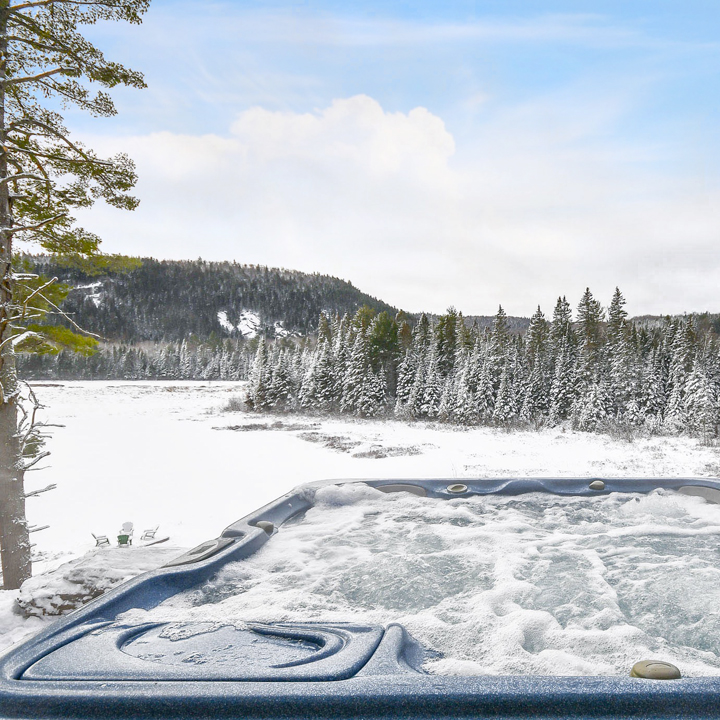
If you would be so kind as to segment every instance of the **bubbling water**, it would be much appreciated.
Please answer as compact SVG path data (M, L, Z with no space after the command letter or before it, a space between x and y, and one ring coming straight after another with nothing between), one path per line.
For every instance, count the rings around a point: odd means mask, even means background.
M405 493L385 494L360 483L319 489L313 506L303 517L288 521L262 549L246 560L227 564L209 583L173 597L151 611L130 611L132 619L229 623L300 621L400 623L430 651L424 669L436 674L626 675L637 659L660 658L678 665L685 676L717 675L720 666L720 506L670 491L585 497L563 497L542 492L515 496L491 495L446 500L418 497Z

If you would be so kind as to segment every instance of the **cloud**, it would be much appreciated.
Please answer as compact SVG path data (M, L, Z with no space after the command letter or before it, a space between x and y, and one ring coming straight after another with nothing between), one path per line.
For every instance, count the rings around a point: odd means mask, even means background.
M573 92L571 96L551 96L486 115L474 141L458 148L442 119L421 106L406 113L387 111L365 94L337 100L311 113L277 112L255 107L239 114L226 136L161 133L125 138L88 138L88 145L106 153L126 151L138 162L140 207L135 213L124 213L100 206L82 215L82 222L105 238L105 250L158 257L225 259L327 273L348 279L365 291L411 311L442 311L452 303L467 313L490 314L500 301L511 313L529 315L539 301L548 313L558 293L577 298L587 284L606 302L616 284L627 294L632 313L717 309L716 290L720 256L716 249L720 217L720 194L712 181L700 187L692 176L668 170L668 149L648 143L623 146L609 139L608 131L627 110L627 97L619 92L598 96Z

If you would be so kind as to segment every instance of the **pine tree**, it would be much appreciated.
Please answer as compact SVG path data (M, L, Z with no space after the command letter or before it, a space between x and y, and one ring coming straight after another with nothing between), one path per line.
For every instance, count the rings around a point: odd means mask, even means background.
M554 355L559 355L561 347L571 352L576 345L577 341L576 334L572 326L572 313L570 305L564 296L558 298L554 309L550 332L550 337Z
M463 425L475 425L479 419L478 408L476 402L476 393L477 387L472 387L473 364L477 362L476 350L471 357L466 359L464 363L459 369L456 378L454 389L454 400L450 414L457 422Z
M438 371L443 378L449 376L453 370L456 352L457 332L458 323L463 322L462 318L454 308L450 307L445 315L440 317L434 329L437 364Z
M282 350L279 354L273 368L269 386L268 398L270 406L275 410L280 411L289 411L294 406L293 387L290 368L290 363L287 351Z
M98 198L117 208L134 209L139 201L128 194L137 180L131 160L122 154L104 161L71 137L55 107L73 106L99 117L115 115L114 105L106 92L91 93L90 83L107 89L119 85L145 87L141 75L105 59L102 53L78 32L78 25L106 21L125 21L139 23L148 6L147 0L42 0L14 3L0 2L0 189L0 550L4 589L16 589L31 573L31 546L25 512L24 473L39 460L41 437L34 421L33 394L28 392L18 378L15 352L55 351L64 346L87 347L87 340L72 331L45 321L48 311L55 310L59 294L51 279L24 272L15 256L18 242L34 242L52 254L91 256L98 253L99 238L74 225L73 210L91 206Z
M317 353L307 348L302 355L300 369L299 371L301 376L300 385L298 396L298 404L301 409L308 411L314 411L317 407L316 365L317 361Z
M437 418L442 422L448 422L452 419L455 396L455 384L453 376L451 375L441 380L442 392L437 414Z
M550 326L539 306L531 319L526 338L526 351L528 371L528 378L524 388L524 395L520 412L520 416L527 421L532 421L548 413L550 405L551 377Z
M501 375L507 361L510 338L507 316L501 305L498 311L494 318L487 355L489 365L488 370L493 383L493 388L497 393L501 380Z
M413 412L411 404L412 393L417 369L417 362L415 354L411 349L407 349L405 355L398 368L398 376L396 394L395 414L397 417L409 419L413 417Z
M351 414L358 414L362 411L363 405L366 401L365 393L366 385L366 376L370 369L370 349L366 330L359 328L356 334L350 357L344 377L342 388L341 411Z
M677 324L674 333L668 375L668 398L664 420L668 429L678 432L683 430L686 421L685 414L685 404L686 384L695 360L695 333L691 321L687 320Z
M321 334L315 353L314 374L314 393L316 408L326 412L332 410L340 399L338 391L338 381L330 339Z
M550 394L550 410L549 417L551 424L556 424L563 420L567 419L576 396L576 373L574 353L565 340L561 340L559 352L555 360L555 368L553 381Z
M602 344L602 324L604 317L604 312L599 301L595 300L588 287L584 293L578 306L578 318L579 334L582 343L582 347L585 351L589 362L596 363L599 350Z
M698 357L692 370L687 379L685 387L683 415L688 428L707 442L718 436L718 426L720 422L720 389L718 385L717 367L716 369L707 348L704 356Z
M612 346L617 345L626 334L627 328L627 313L624 308L627 302L617 286L608 309L608 314L607 335L608 343Z
M605 383L601 380L588 382L582 389L571 410L572 424L575 429L594 432L603 421L607 419L609 400Z
M490 358L486 355L484 356L481 368L475 398L475 403L480 421L487 423L492 420L495 404L495 395L490 367L491 363Z
M517 407L515 394L513 386L509 363L506 363L502 370L500 384L493 413L493 420L499 424L507 424L513 420L517 415Z
M425 380L420 409L420 413L426 417L432 419L437 417L440 409L440 405L444 388L443 378L439 370L437 356L434 346L427 357L424 375Z
M271 370L270 359L266 343L264 337L261 337L258 343L257 349L249 379L246 398L247 402L254 410L259 411L268 409L270 405L268 395L271 376Z

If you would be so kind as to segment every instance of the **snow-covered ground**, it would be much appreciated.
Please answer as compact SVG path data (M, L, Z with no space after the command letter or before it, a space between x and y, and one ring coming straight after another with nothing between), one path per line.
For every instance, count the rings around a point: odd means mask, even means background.
M223 527L301 483L330 478L402 478L524 476L720 476L720 452L688 438L647 438L628 443L604 436L553 429L539 432L508 432L484 428L463 429L439 425L288 416L264 416L222 409L242 394L242 383L164 382L107 382L38 383L35 390L45 406L44 418L57 425L47 446L52 453L44 471L29 474L28 491L55 482L59 489L28 500L29 523L51 527L32 536L37 545L36 573L46 572L93 549L92 533L114 535L124 521L133 521L137 530L160 524L160 534L171 537L158 556L156 566L165 563L168 551L177 553L219 533ZM17 593L0 592L0 645L6 645L43 623L36 617L26 621L11 612ZM47 574L48 586L55 576Z

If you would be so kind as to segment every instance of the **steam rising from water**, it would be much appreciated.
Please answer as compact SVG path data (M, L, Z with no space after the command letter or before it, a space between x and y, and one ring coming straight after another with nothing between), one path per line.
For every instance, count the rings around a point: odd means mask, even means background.
M350 621L382 624L399 621L431 652L424 669L437 674L626 675L635 661L654 657L677 664L685 676L718 675L720 662L720 506L669 491L576 498L537 493L513 497L496 495L446 500L417 497L406 493L385 494L362 484L326 487L317 492L315 506L303 517L289 521L256 555L228 565L209 584L175 597L150 612L132 611L133 619L231 623L293 621Z

